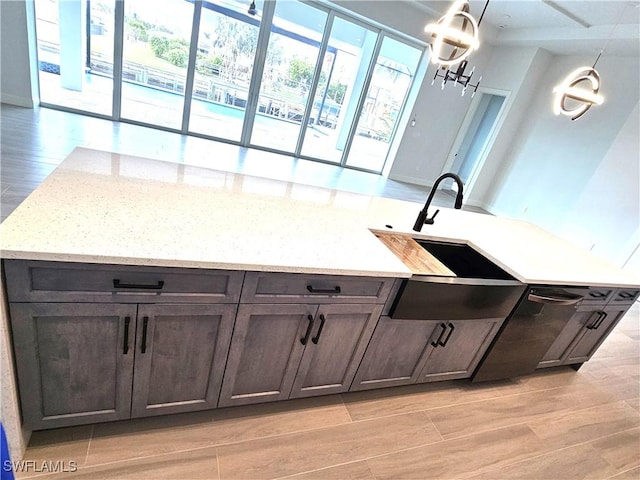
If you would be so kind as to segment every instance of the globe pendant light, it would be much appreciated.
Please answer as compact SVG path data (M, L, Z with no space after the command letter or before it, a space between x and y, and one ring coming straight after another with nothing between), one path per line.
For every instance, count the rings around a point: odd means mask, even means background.
M600 78L595 66L602 53L602 51L592 67L581 67L568 74L561 84L560 84L553 89L554 96L553 109L555 115L561 115L570 116L572 120L576 120L586 113L592 105L599 105L603 103L604 99L599 93L600 85Z
M430 33L435 41L431 44L432 54L432 61L442 66L448 66L455 65L461 62L473 52L479 48L478 31L478 25L476 21L469 13L469 4L467 0L456 0L444 16L435 23L425 26L425 32Z

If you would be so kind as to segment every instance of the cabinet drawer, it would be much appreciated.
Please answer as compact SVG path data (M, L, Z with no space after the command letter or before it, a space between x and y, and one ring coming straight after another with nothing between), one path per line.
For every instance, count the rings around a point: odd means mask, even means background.
M381 278L301 274L284 274L264 272L247 272L241 298L241 303L375 303L384 304L394 284L394 278Z
M241 289L243 272L231 271L91 264L18 260L4 260L9 302L106 302L129 303L158 303L182 301L208 303L237 303Z
M635 302L640 296L640 289L618 289L613 296L610 303L613 304L631 304Z
M603 304L608 302L613 296L615 292L615 288L609 287L590 287L587 294L586 294L582 303L587 305L592 304Z

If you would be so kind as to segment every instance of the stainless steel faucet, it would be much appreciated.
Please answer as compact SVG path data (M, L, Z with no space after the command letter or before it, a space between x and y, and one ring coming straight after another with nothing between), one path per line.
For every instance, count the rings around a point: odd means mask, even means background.
M458 190L454 206L455 209L460 209L462 205L463 195L463 184L459 176L453 173L445 173L436 180L433 186L423 209L420 211L413 228L413 231L420 232L424 224L434 224L434 220L439 211L440 210L436 210L432 217L428 217L428 209L432 201L438 186L443 179L452 178L457 184Z

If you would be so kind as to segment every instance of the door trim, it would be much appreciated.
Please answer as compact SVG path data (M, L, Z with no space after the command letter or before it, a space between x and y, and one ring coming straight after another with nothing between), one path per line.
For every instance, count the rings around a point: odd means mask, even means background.
M453 165L457 153L468 132L470 126L474 119L480 104L483 94L502 96L505 98L483 148L467 183L464 187L465 196L468 198L486 161L489 152L493 146L511 106L511 91L480 86L478 89L479 94L474 97L471 103L452 146L442 170L442 173L449 172Z

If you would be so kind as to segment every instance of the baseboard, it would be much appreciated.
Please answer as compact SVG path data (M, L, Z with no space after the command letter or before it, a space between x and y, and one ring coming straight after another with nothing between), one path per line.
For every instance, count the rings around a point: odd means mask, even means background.
M433 187L433 183L425 180L409 176L393 174L391 174L387 177L391 180L399 181L400 182L412 184L427 187Z
M4 93L0 93L0 101L1 103L13 105L33 109L36 104L32 98L22 97L17 96Z
M493 207L492 205L482 201L473 200L469 200L467 201L463 201L464 204L475 207L480 208L490 213L495 214L493 210L492 212Z

